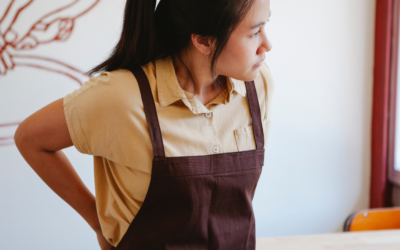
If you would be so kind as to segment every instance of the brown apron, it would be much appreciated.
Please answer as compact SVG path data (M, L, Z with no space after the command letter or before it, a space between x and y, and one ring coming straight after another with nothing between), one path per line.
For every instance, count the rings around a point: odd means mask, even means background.
M144 110L149 127L154 154L151 178L149 189L142 206L117 247L112 249L125 250L140 250L144 249L157 250L236 250L250 250L255 249L255 222L252 205L252 200L261 172L264 161L264 139L259 105L254 82L246 82L248 100L252 119L254 136L256 144L255 150L210 155L175 157L165 157L164 148L154 100L148 80L141 67L137 67L132 72L138 81L144 106Z

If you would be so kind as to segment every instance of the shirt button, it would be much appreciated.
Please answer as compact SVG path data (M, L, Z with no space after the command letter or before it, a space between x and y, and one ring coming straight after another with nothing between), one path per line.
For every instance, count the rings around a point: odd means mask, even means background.
M212 114L211 112L207 113L204 115L208 118L209 118L213 115Z
M219 147L214 147L213 150L214 153L219 153Z

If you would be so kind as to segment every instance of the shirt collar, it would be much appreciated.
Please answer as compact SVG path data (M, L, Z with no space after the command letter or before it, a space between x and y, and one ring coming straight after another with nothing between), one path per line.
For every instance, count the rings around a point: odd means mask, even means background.
M161 107L166 107L179 100L182 100L186 105L190 109L195 113L203 113L210 112L201 102L190 93L182 89L178 82L175 74L175 70L173 64L172 57L168 55L168 57L157 59L155 64L156 68L157 87L157 91L159 102ZM218 103L227 104L231 99L231 95L236 92L244 97L246 96L246 90L245 83L241 81L228 77L228 84L227 88L228 92L221 93L224 98L218 96L212 101L209 103Z

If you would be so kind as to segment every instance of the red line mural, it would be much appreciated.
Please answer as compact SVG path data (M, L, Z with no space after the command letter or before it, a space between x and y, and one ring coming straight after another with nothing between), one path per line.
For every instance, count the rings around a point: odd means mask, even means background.
M26 0L1 0L0 7L0 85L3 77L10 71L18 67L28 67L39 70L56 73L64 76L81 86L88 76L77 68L57 60L40 56L24 55L23 51L33 50L39 46L45 46L50 43L66 41L71 35L75 24L75 20L88 12L96 6L100 0ZM0 147L3 146L13 144L13 135L7 136L0 136ZM10 128L15 127L21 122L19 121L8 123L0 124L0 128Z

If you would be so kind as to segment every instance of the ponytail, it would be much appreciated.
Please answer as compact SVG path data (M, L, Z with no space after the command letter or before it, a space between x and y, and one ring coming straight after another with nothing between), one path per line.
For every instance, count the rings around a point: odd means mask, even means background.
M118 43L113 50L109 58L105 61L88 72L89 75L103 71L111 71L119 69L131 69L136 66L140 66L146 64L156 58L158 53L156 37L155 20L154 16L155 14L156 0L127 0L124 15L123 27L120 39Z

